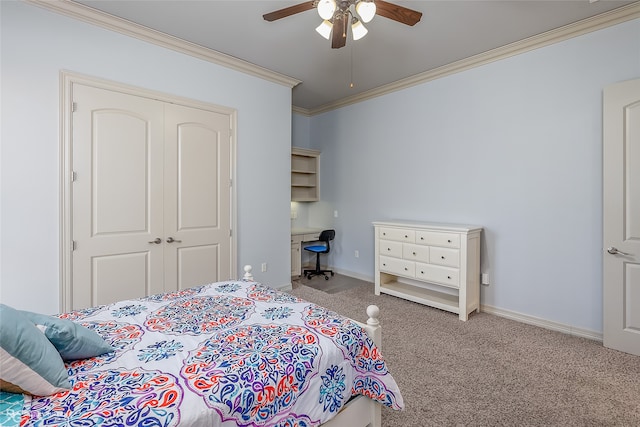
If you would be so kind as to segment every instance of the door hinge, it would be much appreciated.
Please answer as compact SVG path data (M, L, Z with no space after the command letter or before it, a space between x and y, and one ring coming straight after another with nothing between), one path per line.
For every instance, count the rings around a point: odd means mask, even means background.
M77 242L74 240L72 240L72 251L75 251L77 248Z
M230 228L229 233L229 237L232 237L232 231Z
M77 110L77 104L76 102L72 102L72 112L76 112Z
M233 181L231 178L229 181L229 186L232 187L233 185Z
M72 177L71 175L72 181L73 182L75 182L77 179L77 173L76 171L72 171Z

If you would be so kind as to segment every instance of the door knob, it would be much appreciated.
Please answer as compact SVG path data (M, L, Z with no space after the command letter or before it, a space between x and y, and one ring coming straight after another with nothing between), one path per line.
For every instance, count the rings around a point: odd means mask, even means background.
M172 237L168 237L166 241L168 242L166 243L172 243L174 242L179 243L183 242L181 240L177 240Z
M149 241L148 243L153 244L158 244L162 243L162 239L158 237L159 238L154 239L153 241Z
M618 250L618 249L614 247L610 247L606 249L609 254L617 254L627 256L632 256L631 254L624 252Z

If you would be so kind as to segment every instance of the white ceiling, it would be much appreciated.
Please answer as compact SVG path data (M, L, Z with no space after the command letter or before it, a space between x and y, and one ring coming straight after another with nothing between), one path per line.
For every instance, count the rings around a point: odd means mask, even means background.
M311 111L349 97L515 42L627 5L634 1L614 0L516 0L486 1L482 0L396 1L392 2L424 13L421 21L412 27L378 16L366 25L370 32L360 41L348 40L345 48L331 50L330 43L313 30L322 21L314 9L272 22L263 21L262 14L303 2L298 0L260 1L238 0L229 1L209 0L76 0L81 4L266 68L302 81L293 90L293 106Z

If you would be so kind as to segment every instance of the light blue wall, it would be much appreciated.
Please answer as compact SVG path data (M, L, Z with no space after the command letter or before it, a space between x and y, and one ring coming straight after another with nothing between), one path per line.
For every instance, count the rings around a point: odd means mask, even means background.
M334 223L338 234L331 265L352 275L372 278L374 270L373 221L393 218L477 224L485 227L481 268L491 276L491 285L482 287L482 304L596 332L602 332L602 104L602 88L611 83L640 77L640 20L635 20L344 108L311 117L311 147L321 150L321 202L310 206L309 221ZM332 210L339 210L339 218L331 218ZM295 115L294 124L306 119Z
M296 147L305 148L311 148L311 136L310 131L311 121L311 117L296 114L295 117L296 118L292 123L292 141L294 141Z
M238 265L269 263L269 272L254 271L257 279L277 287L290 285L289 201L291 126L291 88L276 84L53 13L21 2L3 0L0 4L1 18L1 177L2 195L0 213L1 222L0 297L3 303L37 311L52 313L59 311L60 238L59 137L60 70L67 70L236 109L238 113L237 153Z

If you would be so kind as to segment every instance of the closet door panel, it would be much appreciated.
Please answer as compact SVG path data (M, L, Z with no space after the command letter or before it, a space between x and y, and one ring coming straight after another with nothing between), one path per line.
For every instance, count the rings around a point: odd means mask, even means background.
M231 161L230 120L229 115L177 105L167 104L165 112L165 234L168 238L165 253L165 274L166 286L180 289L199 284L225 280L231 277L231 215Z
M178 282L177 286L180 290L212 282L210 278L218 275L217 267L219 263L219 245L214 244L212 245L207 245L187 247L177 249Z
M137 296L142 296L163 291L163 249L161 244L149 243L163 236L163 136L164 106L159 102L118 92L74 84L73 96L76 110L73 114L72 149L72 166L75 177L72 184L73 193L72 238L75 244L72 261L73 276L71 298L72 309L79 309Z
M142 252L129 254L121 254L93 257L92 264L95 305L100 305L107 304L124 299L138 298L142 295L149 295L150 291L150 276L149 278L150 267L149 263L150 259L149 254L146 250ZM123 270L127 272L127 275L122 275Z
M220 141L217 132L199 125L187 123L178 126L177 154L178 182L177 201L178 217L177 229L181 231L193 229L214 228L218 226L220 212L218 208L219 202L218 185L219 187L218 166L219 162L218 157Z
M93 235L104 235L116 233L127 233L146 232L149 228L149 199L147 195L151 185L149 175L150 145L151 139L146 118L123 111L95 111L93 119L92 163L93 197L92 203L93 221Z

